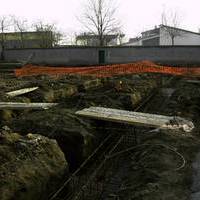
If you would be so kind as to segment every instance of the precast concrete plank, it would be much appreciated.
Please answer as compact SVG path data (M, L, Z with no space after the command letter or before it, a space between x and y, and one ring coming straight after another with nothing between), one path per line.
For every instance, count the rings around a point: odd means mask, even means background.
M28 109L41 110L45 109L49 109L51 107L58 105L57 103L26 103L10 102L0 102L0 110L9 109L13 110Z
M77 115L86 117L96 119L115 122L121 123L125 123L134 125L143 126L154 127L164 129L178 129L182 128L184 131L189 132L194 128L194 126L192 122L183 118L179 117L161 115L146 113L129 111L116 109L100 107L89 107L91 108L86 108L82 110L76 112Z

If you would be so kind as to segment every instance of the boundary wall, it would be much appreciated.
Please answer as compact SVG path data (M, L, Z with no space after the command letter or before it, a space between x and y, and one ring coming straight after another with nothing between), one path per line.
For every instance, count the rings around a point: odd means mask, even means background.
M149 60L160 64L179 65L189 65L196 64L200 65L200 46L157 46L151 47L131 46L101 47L90 47L74 46L63 48L37 49L9 49L5 51L5 57L6 61L13 62L26 62L34 64L52 65L75 66L100 65L110 64L131 63L136 61Z

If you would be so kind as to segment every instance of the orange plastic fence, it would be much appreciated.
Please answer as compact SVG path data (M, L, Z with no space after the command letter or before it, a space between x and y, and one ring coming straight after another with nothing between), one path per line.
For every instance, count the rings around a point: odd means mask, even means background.
M190 68L192 67L180 67L160 66L155 64L155 63L148 61L145 61L141 62L125 64L121 64L109 65L101 66L79 67L52 67L42 66L26 65L20 69L15 69L15 74L17 77L26 76L40 75L42 74L54 76L56 75L73 74L92 76L99 77L109 77L119 75L121 75L139 73L161 73L168 74L181 75L200 76L200 67Z

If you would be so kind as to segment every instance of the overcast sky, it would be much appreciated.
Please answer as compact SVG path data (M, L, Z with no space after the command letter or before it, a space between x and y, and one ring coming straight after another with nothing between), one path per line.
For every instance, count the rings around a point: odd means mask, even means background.
M116 0L118 3L118 11L117 16L121 21L123 25L123 29L124 33L128 35L128 37L132 37L136 36L141 32L157 25L161 24L161 14L163 9L170 10L176 10L181 17L181 27L193 31L197 31L200 27L200 1L198 0L133 0ZM82 9L83 2L88 0L0 0L1 4L0 9L0 15L5 15L9 14L23 17L27 18L30 22L39 19L43 20L47 22L57 22L59 29L60 29L66 32L77 32L81 30L80 25L76 17L79 16Z

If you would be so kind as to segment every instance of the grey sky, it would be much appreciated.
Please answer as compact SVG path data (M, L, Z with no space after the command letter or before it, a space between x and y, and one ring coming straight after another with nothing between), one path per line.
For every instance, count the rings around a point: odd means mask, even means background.
M198 31L200 27L199 18L200 20L199 4L199 0L189 0L191 1L183 0L141 0L137 1L131 0L116 0L118 3L118 11L117 15L119 19L121 19L123 26L123 30L129 37L133 37L139 34L140 32L154 27L154 25L159 25L161 22L161 14L164 8L167 10L169 9L176 10L181 16L181 27L190 30L194 31ZM83 2L88 0L5 0L1 0L0 15L10 14L27 18L30 22L39 19L43 20L47 22L57 22L60 29L66 32L77 32L81 30L80 25L76 18L80 13L82 8Z

